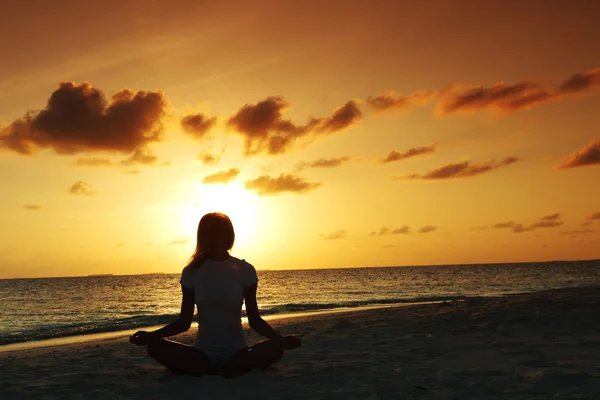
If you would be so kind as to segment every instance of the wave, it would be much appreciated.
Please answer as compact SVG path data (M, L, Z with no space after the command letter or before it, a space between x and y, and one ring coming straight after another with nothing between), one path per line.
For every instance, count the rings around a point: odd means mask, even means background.
M38 341L55 338L110 332L122 331L152 326L168 324L177 318L179 314L170 314L154 315L143 314L103 321L84 321L74 324L52 325L44 326L39 329L0 334L0 346L16 343L20 343L32 341ZM312 311L345 308L354 308L368 306L396 304L406 304L424 302L462 300L466 296L426 296L413 298L386 298L355 301L347 301L331 303L292 303L260 307L261 315L291 314ZM140 314L136 310L126 314ZM241 316L245 316L244 310Z

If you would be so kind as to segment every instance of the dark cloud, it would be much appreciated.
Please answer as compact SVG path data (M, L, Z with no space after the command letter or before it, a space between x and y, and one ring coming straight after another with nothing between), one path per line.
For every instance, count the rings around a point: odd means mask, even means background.
M311 162L301 162L296 165L297 170L301 170L305 168L331 168L339 166L349 161L350 157L345 156L343 157L326 159L322 158Z
M181 120L181 126L185 132L197 139L203 139L217 123L217 117L212 117L210 118L200 113L183 116Z
M95 151L109 151L129 153L152 142L161 141L162 125L162 118L166 114L167 102L162 92L122 90L112 95L108 102L105 98L104 93L86 82L79 83L64 82L51 94L45 109L38 112L29 112L25 116L0 130L0 146L17 152L24 155L30 155L43 148L50 148L60 154L72 154Z
M190 240L189 238L178 238L180 239L175 239L167 243L167 244L178 245L185 244L191 241Z
M590 215L588 219L591 220L600 220L600 212L596 212L598 213L592 213L594 214Z
M344 230L339 230L335 231L326 235L320 235L326 240L331 240L342 239L347 237L347 232Z
M522 82L512 85L507 85L501 82L488 88L482 87L478 87L464 88L454 87L444 90L438 102L438 108L442 113L447 114L458 112L485 109L495 109L508 112L530 107L536 104L554 99L554 95L547 89L534 82Z
M408 225L403 225L402 227L394 229L391 229L386 227L382 227L379 231L375 231L370 233L369 236L380 236L389 235L402 234L406 234L410 233L410 229Z
M235 179L239 175L240 171L238 168L232 168L225 171L221 171L217 173L210 175L206 176L203 180L203 184L214 184L221 183L225 184Z
M496 223L494 226L494 228L498 229L509 228L514 227L512 226L517 225L512 221L508 221L506 222Z
M334 111L332 116L324 118L313 118L305 125L297 125L288 119L283 119L282 112L290 105L281 97L270 97L256 104L247 104L227 120L227 125L245 138L245 155L253 155L262 152L272 155L284 153L297 139L312 133L313 134L323 133L327 134L339 131L355 123L362 115L357 103L352 100Z
M549 228L563 225L563 222L554 220L541 220L537 222L536 222L529 226L533 229L540 228Z
M75 195L85 195L90 196L95 194L95 193L90 184L80 180L78 181L77 181L68 189L68 193Z
M558 100L564 97L600 87L600 67L580 73L574 74L563 83L558 90L553 91L538 82L532 81L525 81L510 85L500 82L490 87L477 86L473 87L463 87L456 85L443 90L437 105L439 110L444 114L485 109L497 110L505 112L510 112L532 107L545 102Z
M425 225L419 229L419 233L427 233L432 232L438 229L436 228L438 227L431 225Z
M40 210L41 208L41 206L40 205L28 204L23 206L24 209L33 211L36 210Z
M416 105L424 105L430 102L436 94L432 91L419 91L406 95L401 95L392 91L390 92L384 93L378 96L370 96L366 99L366 103L373 109L378 112L389 110L403 110Z
M261 176L253 180L245 181L245 189L256 191L259 195L274 195L285 192L304 193L311 191L321 185L321 183L311 182L302 177L289 174L281 174L277 177L273 177L266 175Z
M434 153L436 150L436 144L432 144L432 145L416 147L403 152L391 151L383 158L383 163L387 163L399 161L412 157L425 154Z
M582 73L575 74L563 83L560 89L561 92L570 94L577 93L594 88L595 87L600 86L600 68L596 68Z
M331 117L317 119L318 122L316 131L328 133L333 133L345 129L358 121L362 117L362 113L357 102L353 100L350 100L343 106L335 110Z
M406 177L410 179L435 180L472 177L483 174L493 170L516 162L521 160L515 157L509 157L499 163L493 161L485 163L473 164L467 161L460 163L446 165L430 171L423 175L413 174Z
M540 217L540 220L543 221L555 221L561 218L561 214L559 213L555 213L553 214L547 215Z
M559 166L560 169L566 169L570 168L600 164L600 139L596 139L591 142L583 148L577 151L563 160Z

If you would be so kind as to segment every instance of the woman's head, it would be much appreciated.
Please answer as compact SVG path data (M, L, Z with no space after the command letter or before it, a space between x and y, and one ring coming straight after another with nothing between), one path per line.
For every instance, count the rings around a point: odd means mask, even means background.
M228 216L222 213L215 212L206 214L200 219L197 232L197 243L195 251L190 261L192 262L200 257L205 258L214 255L220 255L232 249L235 239L235 235L232 223Z

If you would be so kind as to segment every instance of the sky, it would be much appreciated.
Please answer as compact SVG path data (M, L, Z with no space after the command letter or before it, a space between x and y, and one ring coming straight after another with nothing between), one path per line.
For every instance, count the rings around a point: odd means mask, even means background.
M259 270L575 260L600 258L600 2L587 1L327 1L235 1L25 1L11 2L0 15L0 163L0 278L180 272L193 252L198 221L205 212L221 211L231 216L237 235L232 255L247 260Z

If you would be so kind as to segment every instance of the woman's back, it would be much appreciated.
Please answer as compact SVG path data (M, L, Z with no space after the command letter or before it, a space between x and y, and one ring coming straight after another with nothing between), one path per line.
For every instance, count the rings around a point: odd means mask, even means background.
M257 283L258 279L254 267L248 263L235 257L229 256L226 260L220 261L205 259L198 267L193 263L184 269L180 281L183 286L194 289L194 295L198 313L198 331L194 346L202 351L212 360L227 359L241 349L247 347L247 340L241 324L241 309L244 297L244 289Z

